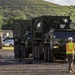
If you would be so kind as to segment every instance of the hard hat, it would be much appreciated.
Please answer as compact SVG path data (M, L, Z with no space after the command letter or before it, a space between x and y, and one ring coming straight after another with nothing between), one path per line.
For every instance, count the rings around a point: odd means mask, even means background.
M69 37L68 40L72 40L73 42L73 38L71 37Z

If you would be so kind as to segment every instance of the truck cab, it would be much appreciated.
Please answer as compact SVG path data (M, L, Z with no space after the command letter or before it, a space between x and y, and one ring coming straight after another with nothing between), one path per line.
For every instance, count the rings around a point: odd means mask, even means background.
M53 39L53 50L52 50L55 58L58 59L65 59L66 57L66 43L68 42L68 38L71 37L73 38L73 42L75 42L75 30L69 29L63 29L65 30L61 29L59 30L54 30L53 33L54 38Z

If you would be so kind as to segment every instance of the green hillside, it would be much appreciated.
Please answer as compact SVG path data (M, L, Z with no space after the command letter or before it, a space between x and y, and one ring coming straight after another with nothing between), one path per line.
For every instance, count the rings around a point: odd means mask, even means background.
M69 16L67 15L71 16L72 21L74 22L75 20L75 6L62 6L58 5L48 2L46 2L42 0L0 0L0 26L4 24L7 24L8 20L13 19L30 19L34 17L45 15L62 15L60 16L64 15Z

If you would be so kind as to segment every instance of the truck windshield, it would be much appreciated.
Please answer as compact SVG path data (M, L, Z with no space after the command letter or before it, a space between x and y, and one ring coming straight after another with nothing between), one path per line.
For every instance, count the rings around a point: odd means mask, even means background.
M54 38L57 39L68 39L66 38L71 37L75 38L75 31L54 31Z

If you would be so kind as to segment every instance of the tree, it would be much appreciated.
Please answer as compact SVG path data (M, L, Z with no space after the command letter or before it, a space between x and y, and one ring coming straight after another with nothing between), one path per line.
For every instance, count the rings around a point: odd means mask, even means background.
M4 16L0 15L0 28L1 30L1 26L2 26L4 22L3 21L3 17Z

